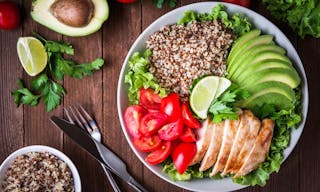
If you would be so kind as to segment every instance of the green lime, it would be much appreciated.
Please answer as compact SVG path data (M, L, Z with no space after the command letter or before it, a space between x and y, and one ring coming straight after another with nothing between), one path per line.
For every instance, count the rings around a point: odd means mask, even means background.
M18 39L17 46L17 51L19 59L22 65L25 70L30 76L34 76L38 74L42 71L43 71L47 64L47 54L45 48L41 42L37 39L33 37L21 37Z
M220 80L218 88L215 95L215 98L218 98L222 93L226 91L226 89L230 87L231 83L231 81L223 77L220 77Z

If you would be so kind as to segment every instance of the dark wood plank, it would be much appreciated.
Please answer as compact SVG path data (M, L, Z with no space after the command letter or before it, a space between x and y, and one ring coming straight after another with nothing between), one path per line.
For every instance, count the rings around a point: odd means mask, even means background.
M0 75L1 79L0 84L0 94L1 92L0 101L0 149L0 163L11 153L15 150L23 146L23 107L16 108L11 95L11 91L17 88L17 77L22 77L23 69L18 59L16 48L16 44L18 39L22 33L22 25L20 27L14 30L0 30Z
M64 99L64 106L67 107L73 105L81 104L95 119L99 127L103 127L102 121L103 117L102 108L102 70L98 71L95 71L92 76L86 76L81 79L70 78L65 76L64 81L64 86L67 91L67 93ZM73 160L79 171L82 182L82 187L83 191L100 191L103 189L110 190L106 184L104 174L98 162L85 151L82 149L67 136L64 136L64 152ZM91 35L83 37L68 37L64 36L63 40L72 44L75 49L75 54L71 58L78 63L90 62L101 56L102 58L102 32L99 31Z
M29 145L38 144L47 145L62 150L62 133L52 125L49 121L49 117L52 115L62 116L62 107L60 106L55 110L47 114L45 107L42 102L38 106L34 107L26 106L24 108L24 117L25 137L24 135L25 141L25 145ZM31 0L27 1L24 1L25 18L23 26L23 36L32 36L32 32L38 32L46 38L52 40L57 40L61 38L61 35L57 34L35 22L29 15L31 7ZM25 73L23 73L24 79L27 84L31 84L30 83L33 78L32 78Z
M103 71L103 127L104 143L114 151L127 165L128 170L136 180L143 184L143 166L130 148L125 138L120 126L117 109L116 101L116 96L117 86L120 70L125 57L130 47L141 31L141 5L139 2L131 4L121 4L111 1L109 2L110 8L110 15L108 20L105 24L103 30L103 56L106 62L106 65ZM117 181L123 191L134 191L125 183L117 178Z
M319 59L320 51L320 40L311 37L307 37L304 39L299 39L298 43L299 51L300 56L305 68L308 81L309 93L309 110L306 125L299 144L301 148L300 155L300 160L301 164L299 168L300 170L300 191L306 191L315 192L320 191L320 184L317 179L320 175L320 155L319 151L320 141L318 138L320 138L319 122L319 108L320 104L319 100L320 96L319 86L320 78L319 74L320 72L320 57Z

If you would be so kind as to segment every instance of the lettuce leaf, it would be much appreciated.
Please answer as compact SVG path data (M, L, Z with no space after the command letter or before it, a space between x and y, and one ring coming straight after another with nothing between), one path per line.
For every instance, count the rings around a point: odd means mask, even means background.
M274 17L285 22L295 31L302 37L305 37L305 35L311 35L317 38L320 38L320 0L296 0L292 1L284 0L263 0L263 2Z
M183 25L187 24L192 21L208 21L221 20L222 23L227 27L233 30L233 32L237 35L241 35L251 30L251 24L248 20L248 18L243 16L242 14L238 13L231 15L227 14L226 8L223 4L219 4L213 8L211 12L212 13L197 13L193 11L186 11L183 16L178 22L179 25Z
M150 64L149 58L152 53L151 51L147 49L142 55L138 52L134 53L129 60L129 69L126 75L125 76L125 83L127 83L129 87L128 92L129 103L132 104L138 104L139 102L139 92L141 87L154 89L156 93L159 93L161 97L165 96L167 91L163 88L157 83L155 78L152 73L149 72L149 62Z

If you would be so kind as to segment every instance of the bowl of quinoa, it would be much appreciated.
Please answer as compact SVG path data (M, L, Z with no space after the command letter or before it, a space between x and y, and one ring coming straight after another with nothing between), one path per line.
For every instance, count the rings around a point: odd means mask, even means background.
M4 160L0 167L0 191L4 192L23 191L42 191L65 192L81 192L81 187L80 176L73 162L64 154L58 150L47 146L37 145L33 145L22 148L14 152Z

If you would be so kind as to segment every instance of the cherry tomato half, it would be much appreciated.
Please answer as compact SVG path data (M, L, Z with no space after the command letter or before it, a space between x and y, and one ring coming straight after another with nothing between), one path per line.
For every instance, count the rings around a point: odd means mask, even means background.
M139 138L141 137L141 133L139 133L140 122L142 118L147 112L144 108L138 105L133 105L135 106L129 106L126 110L124 114L124 119L125 125L128 131L131 135L131 136L135 138Z
M231 3L239 5L245 7L249 8L251 3L251 0L223 0L223 2Z
M117 2L124 3L132 3L138 1L136 0L117 0Z
M167 123L168 119L167 115L163 114L159 112L155 112L153 113L149 113L142 118L141 121L141 125L139 129L140 133L141 133L146 136L149 136L157 132L161 127Z
M153 151L158 148L161 144L161 140L158 135L153 135L155 136L148 137L144 137L144 136L139 139L134 138L133 141L134 145L140 150L144 152L149 152Z
M189 104L185 102L186 103L183 103L181 108L182 118L185 124L191 128L199 128L201 127L201 123L195 118L193 116L191 111L189 107Z
M4 2L0 2L0 29L4 29L8 30L10 29L14 29L18 27L20 23L20 11L18 6L16 3L9 1L2 1Z
M196 145L195 143L181 143L176 147L174 148L171 156L173 160L173 162L176 168L180 174L183 174L193 159L197 152Z
M145 160L150 164L154 165L157 164L161 163L168 158L172 150L172 145L170 141L165 141L154 151L147 156Z
M160 108L161 101L161 97L157 94L151 89L150 88L146 89L142 88L140 90L140 104L146 108L147 109L152 109L159 110Z
M192 129L188 127L185 127L183 132L179 138L184 142L196 142L196 137Z
M178 119L177 121L164 125L158 132L160 138L164 140L171 141L176 139L181 135L183 131L183 127L184 125L182 119Z
M175 121L181 117L181 113L179 97L177 93L173 93L171 94L170 94L166 97L163 98L161 102L161 106L160 111L163 113L167 114L169 118L169 122L171 122Z

